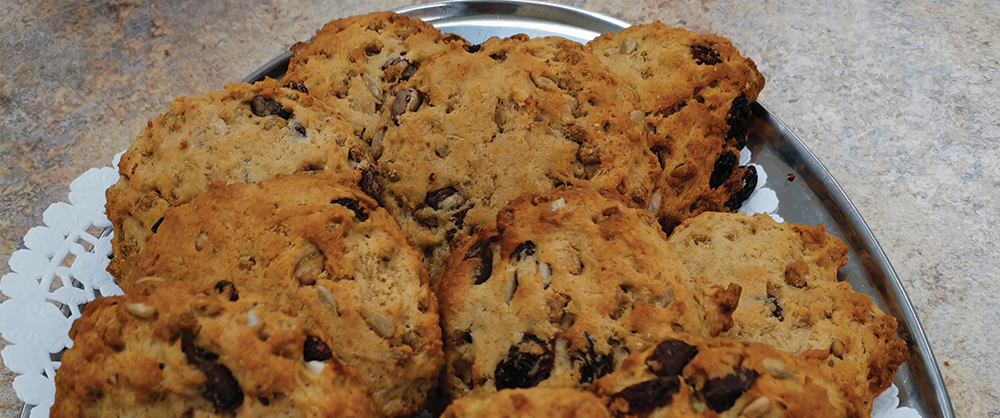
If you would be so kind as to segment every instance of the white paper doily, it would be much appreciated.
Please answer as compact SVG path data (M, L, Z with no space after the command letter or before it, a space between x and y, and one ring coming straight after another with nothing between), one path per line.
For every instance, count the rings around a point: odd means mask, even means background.
M12 383L18 398L28 405L36 405L29 414L33 418L47 418L55 395L54 377L59 365L58 357L63 350L73 345L67 334L74 320L80 316L82 306L96 297L124 294L106 270L111 252L111 224L104 213L105 191L118 180L117 165L122 153L114 157L111 167L90 169L71 183L68 203L61 202L50 205L43 215L44 225L30 229L24 237L24 249L14 252L8 262L11 272L0 279L0 291L10 299L0 304L0 336L9 343L0 354L4 365L18 375ZM740 210L749 213L768 213L780 223L782 218L772 213L778 208L778 201L773 191L765 187L767 176L762 167L755 164L759 177L757 188ZM920 418L914 409L899 408L898 389L894 385L874 400L873 418ZM746 148L741 154L741 166L750 162L750 154Z

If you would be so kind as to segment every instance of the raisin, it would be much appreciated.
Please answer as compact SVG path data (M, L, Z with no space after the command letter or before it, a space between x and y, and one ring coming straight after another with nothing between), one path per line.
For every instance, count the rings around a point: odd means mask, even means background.
M673 217L665 216L658 219L658 221L664 233L669 237L672 233L676 227L680 225L680 220Z
M227 293L229 294L229 301L239 301L239 295L237 290L233 282L225 280L223 280L216 283L214 288L218 294L223 295Z
M199 369L205 375L206 379L201 389L201 395L219 410L224 411L234 410L242 404L244 399L244 394L232 373L226 366L216 363L219 356L194 345L189 334L182 338L182 348L188 363Z
M464 46L465 50L470 53L474 53L478 52L481 48L481 44L476 44L474 45L468 45Z
M304 343L303 352L304 361L325 361L331 359L333 356L332 352L328 345L318 338L310 335L308 335Z
M691 51L694 58L700 65L713 65L723 62L718 52L710 48L702 46L692 46Z
M613 406L618 399L622 399L627 403L628 407L627 414L631 416L648 414L657 408L662 407L670 403L672 395L678 391L680 387L680 382L678 376L670 376L668 377L662 377L630 386L611 396L608 405Z
M553 347L551 343L543 342L533 335L525 335L521 343L510 348L507 357L496 366L495 373L495 385L497 390L512 388L524 388L533 387L549 377L554 367ZM523 345L536 346L542 348L542 354L538 355L523 351L518 347ZM530 348L528 351L537 351Z
M739 144L745 146L747 134L747 130L750 124L752 113L751 107L745 95L741 95L733 100L728 116L727 122L730 128L727 134L727 138L735 138L739 147L742 148Z
M304 83L295 81L293 81L288 83L287 88L308 94L308 91Z
M466 216L468 212L471 208L471 206L457 212L449 218L451 222L455 225L456 229L462 229L464 226L464 221Z
M359 188L367 195L373 198L377 198L380 193L380 187L377 181L377 172L375 168L369 168L362 170L361 177L358 184Z
M404 113L416 111L421 105L423 100L420 92L412 88L406 88L399 93L392 104L390 114L393 123L398 124L398 117Z
M574 362L578 361L582 363L579 368L580 372L580 383L583 384L589 383L606 375L614 371L614 360L612 356L603 354L597 354L594 350L594 346L592 338L589 334L585 333L588 343L587 352L578 352L573 355Z
M158 219L151 228L151 231L154 233L158 232L157 231L164 219L164 217L162 217Z
M734 168L738 163L738 157L731 151L720 156L715 163L709 182L709 186L713 189L717 188L724 183L726 179L730 176Z
M725 204L725 207L735 211L739 209L742 205L750 196L756 188L758 179L757 169L752 165L746 166L746 170L742 177L740 190L732 194Z
M492 268L493 254L489 247L498 240L498 237L494 236L486 239L481 239L474 242L470 247L463 259L466 260L476 258L481 260L480 265L473 269L474 280L474 284L478 285L484 283L488 280L492 273Z
M261 404L265 406L269 406L271 400L263 396L259 396L258 399L258 400Z
M454 187L448 187L440 190L427 193L425 197L425 204L429 206L435 210L440 210L442 203L457 192Z
M251 110L255 115L260 117L273 116L278 116L286 120L290 117L292 113L285 110L282 105L273 99L266 99L258 94L252 100L250 104Z
M773 305L772 311L772 315L777 318L779 322L783 322L783 311L776 297L772 295L767 295L766 299L769 303Z
M332 204L336 204L344 207L355 213L355 217L358 221L362 222L366 221L369 217L368 215L360 205L358 201L346 198L334 199L336 200L331 201Z
M531 241L526 241L516 247L513 253L516 261L520 261L527 257L535 255L535 244Z
M658 376L666 377L680 375L684 367L696 356L698 352L697 348L677 340L665 340L658 344L654 350L647 359L646 363L652 372Z
M756 372L739 367L735 367L734 374L715 379L711 379L706 381L702 389L705 399L706 405L714 411L720 413L727 410L732 407L738 398L753 385L757 377Z

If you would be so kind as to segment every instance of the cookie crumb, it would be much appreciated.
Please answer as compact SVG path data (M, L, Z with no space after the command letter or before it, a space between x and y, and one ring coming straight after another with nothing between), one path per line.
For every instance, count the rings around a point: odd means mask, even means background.
M789 173L787 176L787 181L789 182L793 182L796 178L796 177L795 173Z

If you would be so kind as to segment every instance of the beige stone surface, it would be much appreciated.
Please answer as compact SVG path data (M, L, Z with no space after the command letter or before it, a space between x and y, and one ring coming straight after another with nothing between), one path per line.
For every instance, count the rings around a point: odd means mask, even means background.
M636 24L654 20L729 37L744 55L753 58L768 81L760 99L814 151L856 204L895 267L923 323L950 392L957 416L1000 417L1000 262L1000 103L1000 2L985 0L950 2L915 0L887 2L871 0L749 2L665 0L564 1ZM345 1L274 0L259 2L180 0L170 2L73 0L24 2L5 0L0 1L0 274L7 273L7 260L29 228L41 224L42 212L52 203L66 200L69 183L90 167L107 165L174 96L204 93L239 79L333 18L406 5L402 0ZM18 416L21 406L11 390L12 373L0 366L0 416Z

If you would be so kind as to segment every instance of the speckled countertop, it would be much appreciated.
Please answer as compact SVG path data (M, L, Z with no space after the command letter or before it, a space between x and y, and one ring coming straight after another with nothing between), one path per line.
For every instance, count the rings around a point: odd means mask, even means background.
M857 206L896 269L925 328L959 417L1000 417L1000 245L1000 76L1000 2L832 0L827 2L782 0L762 2L631 0L564 2L637 24L655 20L701 32L713 32L732 39L743 54L753 59L768 81L760 99L814 151ZM113 155L127 147L145 124L175 96L209 92L242 78L296 41L307 39L329 19L408 5L404 0L343 1L273 0L258 2L183 0L156 2L133 0L102 2L85 0L18 2L0 1L0 274L8 272L6 261L30 228L41 224L42 212L52 203L66 200L69 183L88 168L108 165ZM11 390L12 373L0 366L0 416L18 416L21 406Z

